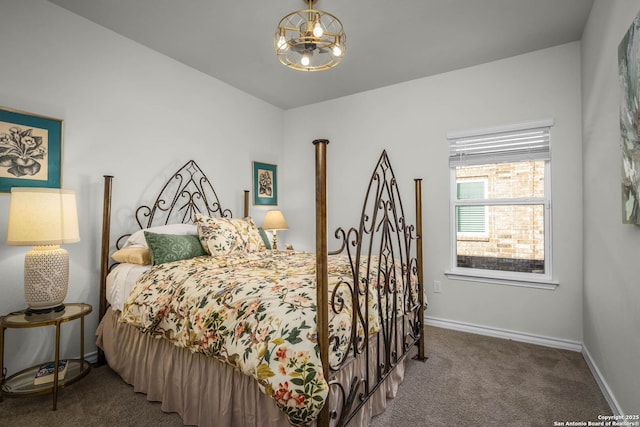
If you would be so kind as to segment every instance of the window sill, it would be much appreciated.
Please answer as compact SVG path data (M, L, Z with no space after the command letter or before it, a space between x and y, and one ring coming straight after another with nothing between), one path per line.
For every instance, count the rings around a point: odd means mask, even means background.
M528 280L510 279L500 278L481 276L474 274L455 272L448 271L444 273L449 279L486 283L511 286L532 288L550 290L554 290L559 286L559 282L551 280Z

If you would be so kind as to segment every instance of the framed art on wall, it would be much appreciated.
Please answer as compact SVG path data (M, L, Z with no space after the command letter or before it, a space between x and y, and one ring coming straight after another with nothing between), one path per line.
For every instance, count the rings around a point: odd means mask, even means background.
M277 205L277 166L275 165L257 162L253 161L253 168L254 192L254 205Z
M63 131L63 121L48 117L0 107L0 192L10 192L12 187L30 187L61 188Z
M640 108L637 103L640 95L640 13L634 20L618 47L619 77L621 91L620 118L622 162L622 199L623 223L640 225L640 136L639 132L640 126Z

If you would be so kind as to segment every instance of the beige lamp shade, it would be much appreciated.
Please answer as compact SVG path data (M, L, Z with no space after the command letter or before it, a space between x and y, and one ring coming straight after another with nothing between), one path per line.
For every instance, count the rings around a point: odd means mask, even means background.
M8 245L25 246L34 246L25 256L24 275L25 299L29 307L28 313L43 313L54 310L58 311L64 308L63 302L67 292L69 271L68 252L57 245L79 242L80 238L79 233L75 192L71 190L39 188L12 188L9 208L7 237L6 241Z
M272 249L277 249L277 230L287 230L288 226L284 217L280 210L269 210L266 214L262 226L263 230L269 230L273 232Z
M77 213L75 191L62 189L32 188L12 188L9 211L7 237L6 241L8 245L23 246L33 246L56 245L74 243L80 241Z
M266 214L262 226L263 230L287 230L288 226L286 221L281 211L279 210L269 210Z

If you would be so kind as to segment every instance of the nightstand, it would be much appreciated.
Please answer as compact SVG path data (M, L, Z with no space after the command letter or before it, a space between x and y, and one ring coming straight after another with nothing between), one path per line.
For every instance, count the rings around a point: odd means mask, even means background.
M0 367L2 374L2 378L0 382L0 402L3 396L12 397L25 397L53 393L53 410L56 410L57 404L58 389L70 385L88 374L91 367L90 363L84 359L84 317L92 311L92 306L84 303L68 303L63 311L44 314L37 314L27 315L25 310L8 314L0 318ZM40 366L38 365L25 369L6 378L4 363L4 334L6 329L13 328L20 329L47 326L55 326L55 345L54 362L56 367L60 359L60 333L62 324L80 318L80 359L69 359L69 365L64 379L59 379L56 371L53 381L44 384L34 385L34 378Z

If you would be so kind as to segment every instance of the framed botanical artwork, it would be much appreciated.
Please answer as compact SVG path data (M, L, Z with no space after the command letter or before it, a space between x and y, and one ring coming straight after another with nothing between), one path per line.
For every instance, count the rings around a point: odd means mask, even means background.
M0 107L0 192L10 192L12 187L34 187L61 188L63 129L62 120Z
M253 168L254 194L254 205L277 205L277 166L275 165L257 162L253 161Z

